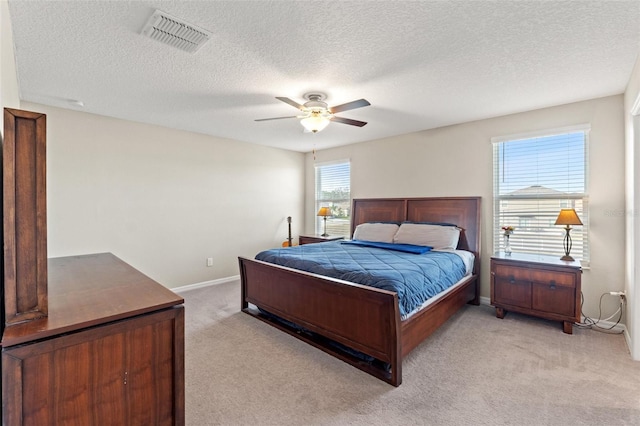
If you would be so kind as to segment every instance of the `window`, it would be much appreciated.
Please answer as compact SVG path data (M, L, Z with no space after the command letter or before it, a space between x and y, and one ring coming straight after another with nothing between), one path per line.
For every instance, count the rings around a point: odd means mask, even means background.
M323 164L315 166L316 188L316 200L315 213L322 207L329 207L331 211L332 215L327 217L326 226L326 232L332 236L340 236L349 237L350 231L351 214L350 179L350 161L342 161L338 163ZM324 224L323 217L316 217L316 233L321 235L324 231Z
M584 226L573 226L571 232L572 244L571 255L587 263L589 259L588 228L588 195L587 188L588 144L589 126L580 126L521 137L493 138L494 198L494 219L493 230L494 252L503 249L502 226L515 226L515 231L509 239L513 252L548 254L560 257L564 254L563 244L564 228L554 224L561 208L574 208Z

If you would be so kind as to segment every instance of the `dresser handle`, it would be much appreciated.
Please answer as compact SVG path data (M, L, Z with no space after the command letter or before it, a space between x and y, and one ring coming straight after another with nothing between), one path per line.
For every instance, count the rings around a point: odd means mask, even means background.
M549 286L549 287L551 290L555 290L556 288L556 284L555 280L551 280Z
M515 284L515 277L512 275L511 275L507 278L509 279L509 283L511 284Z

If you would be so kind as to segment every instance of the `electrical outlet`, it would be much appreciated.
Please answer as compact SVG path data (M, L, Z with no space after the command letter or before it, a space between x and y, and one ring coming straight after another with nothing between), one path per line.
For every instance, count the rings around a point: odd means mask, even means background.
M621 300L621 302L626 302L626 293L623 291L613 291L608 293L613 296L619 296Z
M211 258L207 258L206 261L207 267L209 267L213 266L213 258L209 257Z

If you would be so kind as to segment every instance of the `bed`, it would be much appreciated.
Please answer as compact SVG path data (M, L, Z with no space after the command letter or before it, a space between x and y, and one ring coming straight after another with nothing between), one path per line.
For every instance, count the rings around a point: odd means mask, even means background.
M351 233L361 224L375 222L439 222L456 224L461 230L457 249L470 252L474 258L472 271L453 287L431 299L426 306L402 320L396 292L377 288L254 259L239 257L241 284L241 307L242 311L306 342L394 386L402 384L402 359L464 305L479 304L480 227L480 197L440 197L436 198L407 198L353 199ZM376 362L365 361L361 355L375 359Z

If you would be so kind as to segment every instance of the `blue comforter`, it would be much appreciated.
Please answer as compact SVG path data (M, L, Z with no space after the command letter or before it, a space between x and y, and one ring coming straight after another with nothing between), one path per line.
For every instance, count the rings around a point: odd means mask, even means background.
M378 288L398 293L400 315L404 318L428 299L451 286L465 276L465 266L463 260L455 253L432 251L422 254L405 253L399 251L348 244L344 244L339 241L332 241L287 248L271 249L257 254L256 259L288 267Z

